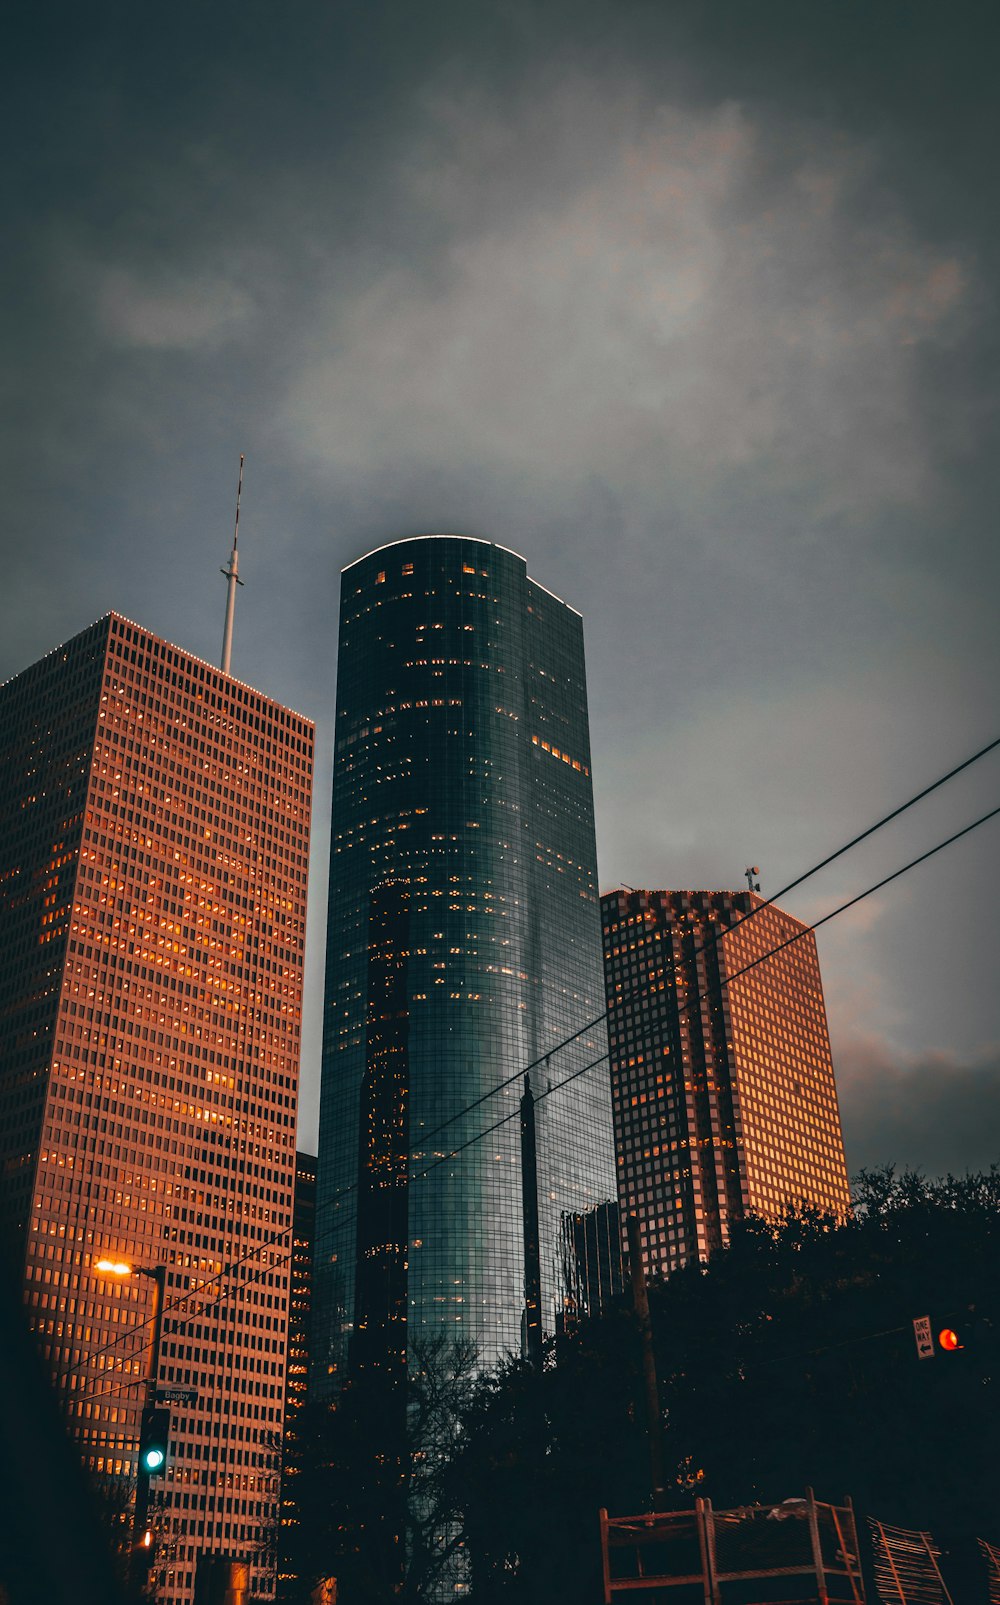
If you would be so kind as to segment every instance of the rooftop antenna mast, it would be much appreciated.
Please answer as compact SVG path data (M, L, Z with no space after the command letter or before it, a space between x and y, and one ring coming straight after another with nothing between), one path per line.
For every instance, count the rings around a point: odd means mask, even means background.
M755 879L760 873L759 866L748 866L744 872L748 885L750 891L759 893L761 889L759 881Z
M244 455L241 452L236 507L236 515L233 545L228 568L220 571L227 579L228 583L221 670L228 675L230 671L236 592L236 586L244 583L238 576L238 532L244 461Z

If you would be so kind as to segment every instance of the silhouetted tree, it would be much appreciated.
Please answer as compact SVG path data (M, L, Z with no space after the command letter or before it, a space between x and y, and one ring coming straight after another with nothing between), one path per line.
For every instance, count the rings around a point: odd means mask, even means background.
M135 1479L123 1476L93 1476L89 1482L96 1518L106 1541L115 1575L123 1592L127 1589L133 1544L133 1510L135 1494Z
M646 1460L642 1423L633 1401L641 1398L637 1355L629 1319L622 1313L585 1328L557 1353L549 1344L542 1372L516 1357L479 1381L461 1420L462 1434L449 1470L469 1559L473 1599L480 1605L501 1601L545 1602L594 1598L599 1576L596 1513L601 1504L642 1509Z
M441 1336L409 1345L405 1408L356 1387L345 1388L336 1406L309 1404L300 1416L301 1468L296 1482L302 1517L293 1557L304 1602L319 1578L335 1576L342 1605L421 1605L440 1596L441 1585L461 1568L462 1536L452 1481L447 1473L475 1370L475 1348ZM403 1446L395 1444L398 1419L404 1422ZM394 1450L387 1456L384 1445L391 1441Z
M692 1265L650 1288L671 1509L704 1492L719 1506L783 1499L813 1485L822 1498L851 1493L860 1507L891 1522L953 1534L1000 1535L1000 1464L997 1457L1000 1307L995 1275L1000 1247L1000 1172L935 1182L887 1168L858 1178L855 1214L844 1223L806 1208L775 1225L751 1218L707 1266ZM649 1506L637 1335L625 1306L562 1343L540 1375L515 1359L478 1383L464 1412L449 1470L469 1555L475 1604L579 1601L593 1589L598 1506L628 1514ZM911 1321L923 1315L958 1328L965 1349L919 1360Z

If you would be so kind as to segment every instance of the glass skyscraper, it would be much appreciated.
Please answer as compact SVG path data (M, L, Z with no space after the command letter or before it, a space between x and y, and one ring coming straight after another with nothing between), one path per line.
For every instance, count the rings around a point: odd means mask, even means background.
M534 1094L542 1326L552 1333L562 1301L562 1219L614 1197L615 1181L606 1037L582 619L528 575L522 557L490 542L459 536L423 536L386 545L345 569L342 584L317 1217L315 1346L318 1385L336 1391L346 1369L405 1366L406 1345L442 1335L475 1344L482 1365L523 1346L525 1275L519 1107L528 1065Z

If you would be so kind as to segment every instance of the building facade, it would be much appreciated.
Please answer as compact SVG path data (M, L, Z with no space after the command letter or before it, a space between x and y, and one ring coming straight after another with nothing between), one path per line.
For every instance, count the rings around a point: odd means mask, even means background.
M559 1327L562 1332L573 1332L582 1322L606 1315L625 1291L625 1270L620 1213L617 1202L610 1200L587 1211L565 1213L562 1221L564 1306Z
M303 1447L301 1440L301 1417L307 1401L312 1302L312 1270L315 1227L316 1157L299 1151L296 1156L291 1259L289 1263L289 1315L278 1554L278 1600L292 1599L300 1592L300 1542L302 1515L298 1484L302 1475Z
M338 1390L348 1364L397 1366L415 1344L442 1337L473 1345L483 1365L521 1347L525 1296L519 1109L525 1068L534 1066L542 1322L551 1333L560 1309L561 1216L607 1200L614 1174L601 990L600 933L582 620L529 576L523 558L490 542L451 536L413 538L379 549L344 570L342 585L317 1217L315 1372L320 1389ZM577 1071L565 1090L547 1090Z
M638 1216L647 1274L664 1274L727 1244L732 1225L750 1212L774 1219L804 1201L841 1217L849 1208L849 1189L815 935L798 921L751 892L618 890L601 898L620 1212Z
M249 1564L255 1597L273 1596L278 1442L282 1427L313 738L310 722L113 613L0 688L0 1152L3 1217L23 1267L26 1308L87 1467L110 1486L126 1486L135 1473L140 1415L154 1358L154 1396L170 1403L170 1450L165 1474L151 1479L149 1511L160 1600L189 1605L201 1556L216 1553ZM159 1354L150 1351L153 1282L143 1272L161 1267L164 1289Z

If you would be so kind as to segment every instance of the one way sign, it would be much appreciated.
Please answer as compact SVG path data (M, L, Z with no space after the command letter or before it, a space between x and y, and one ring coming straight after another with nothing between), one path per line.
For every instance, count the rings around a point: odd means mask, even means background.
M931 1322L928 1316L913 1318L914 1335L919 1359L933 1358L935 1352L931 1329Z

